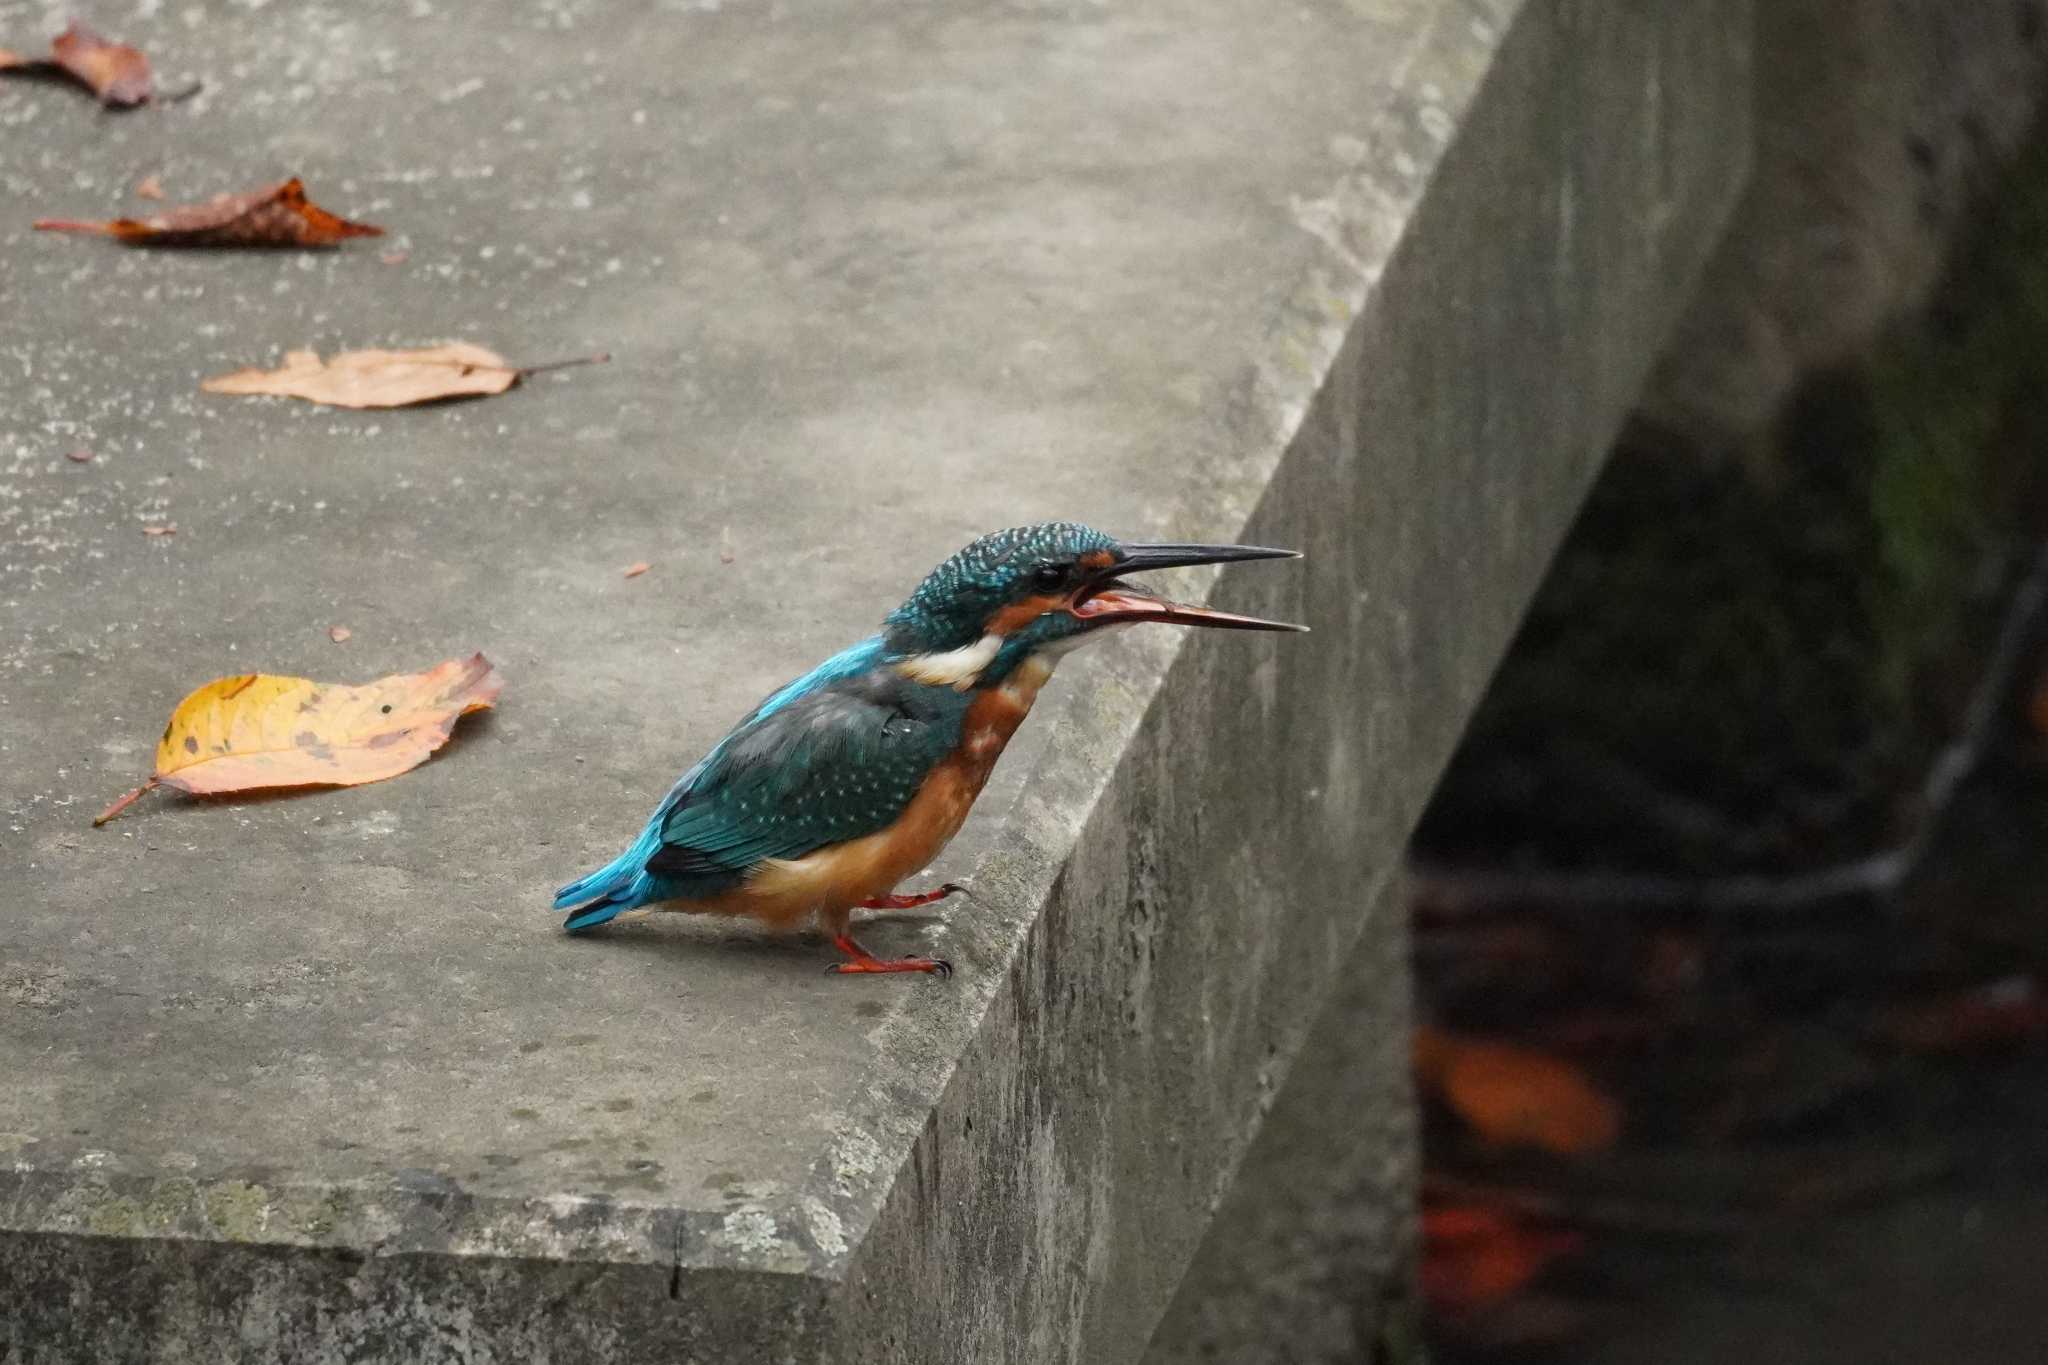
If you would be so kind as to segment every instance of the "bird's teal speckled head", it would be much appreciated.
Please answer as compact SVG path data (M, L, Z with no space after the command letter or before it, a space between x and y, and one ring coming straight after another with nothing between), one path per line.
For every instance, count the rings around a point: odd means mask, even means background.
M1067 648L1104 627L1148 620L1249 629L1296 630L1300 627L1168 602L1121 580L1119 575L1149 569L1247 559L1295 557L1295 552L1234 545L1128 544L1075 522L1048 522L994 532L981 537L941 563L885 622L884 648L897 659L933 658L932 681L956 681L962 686L997 681L1035 652Z

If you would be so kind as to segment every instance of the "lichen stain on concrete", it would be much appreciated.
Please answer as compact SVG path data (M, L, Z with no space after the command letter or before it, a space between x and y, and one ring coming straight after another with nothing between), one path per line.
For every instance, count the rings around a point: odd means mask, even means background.
M249 1242L260 1240L269 1219L270 1195L263 1187L239 1181L228 1181L209 1189L204 1195L204 1211L208 1220L227 1240Z
M190 1180L172 1180L161 1183L145 1200L101 1189L85 1212L85 1225L93 1233L104 1236L146 1236L163 1234L189 1209L196 1186Z
M772 1257L788 1249L781 1237L775 1218L761 1208L749 1206L732 1211L725 1216L718 1230L710 1235L713 1242L749 1257Z
M843 1128L834 1135L831 1146L830 1162L835 1185L842 1194L852 1196L876 1171L882 1163L882 1151L875 1139L866 1132L850 1128Z
M800 1202L813 1240L825 1255L836 1258L846 1255L848 1246L842 1221L834 1211L816 1196L805 1196Z

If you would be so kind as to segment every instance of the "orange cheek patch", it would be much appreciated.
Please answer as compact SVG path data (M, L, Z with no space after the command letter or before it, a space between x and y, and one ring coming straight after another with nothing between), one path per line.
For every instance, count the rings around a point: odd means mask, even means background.
M1115 555L1107 550L1094 550L1081 555L1078 562L1082 568L1091 572L1099 571L1110 567L1115 561Z
M989 618L985 628L986 633L1001 636L1007 636L1027 626L1045 612L1063 604L1066 600L1063 596L1035 595L1000 609Z

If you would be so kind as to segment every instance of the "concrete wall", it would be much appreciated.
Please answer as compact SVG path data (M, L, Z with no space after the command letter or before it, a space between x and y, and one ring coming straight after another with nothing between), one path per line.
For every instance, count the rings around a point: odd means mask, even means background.
M2048 14L2038 0L1964 4L1950 0L1778 0L1758 7L1755 109L1758 154L1750 185L1643 398L1643 413L1678 438L1714 456L1735 452L1768 462L1764 443L1784 404L1804 376L1864 357L1885 329L1922 306L1969 217L2018 150L2039 109L2048 50Z

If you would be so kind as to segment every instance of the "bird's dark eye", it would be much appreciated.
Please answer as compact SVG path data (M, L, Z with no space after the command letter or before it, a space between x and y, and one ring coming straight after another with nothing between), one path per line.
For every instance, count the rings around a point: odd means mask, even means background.
M1035 587L1044 590L1056 590L1064 584L1067 572L1063 566L1048 564L1038 567L1033 573L1032 580Z

